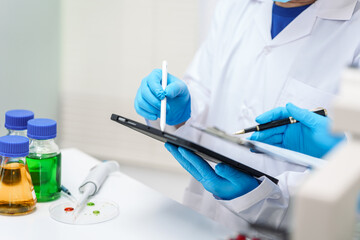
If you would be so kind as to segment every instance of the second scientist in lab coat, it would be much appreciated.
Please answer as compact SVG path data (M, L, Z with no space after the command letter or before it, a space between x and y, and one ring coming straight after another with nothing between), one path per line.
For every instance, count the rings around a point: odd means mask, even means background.
M273 39L271 35L272 21L274 2L270 0L222 0L218 4L210 34L198 51L183 79L191 95L191 118L184 116L185 126L180 128L179 132L186 131L186 125L193 124L204 126L216 126L230 133L254 125L254 119L259 115L276 107L285 106L289 101L302 108L311 109L318 107L330 108L333 99L339 89L341 71L349 64L360 66L360 2L356 0L319 0L312 4L298 16ZM305 168L273 160L265 156L257 154L226 144L218 142L206 135L194 134L192 138L211 149L280 179L278 185L265 178L260 179L259 185L254 189L240 196L230 200L222 200L207 190L196 180L192 181L185 194L185 204L233 229L238 229L244 219L250 222L259 222L279 227L287 223L289 200L296 187L306 174ZM151 79L161 77L158 71L154 71L143 81L135 102L136 110L146 118L153 120L157 118L157 114L150 115L158 110L157 104L152 104L154 109L146 109L147 99L144 94L152 94L151 98L162 99L164 94L151 89ZM171 122L171 118L167 120L171 126L180 122ZM174 105L169 111L176 110ZM167 96L169 102L172 96ZM150 90L144 90L147 86ZM183 116L177 116L180 120Z

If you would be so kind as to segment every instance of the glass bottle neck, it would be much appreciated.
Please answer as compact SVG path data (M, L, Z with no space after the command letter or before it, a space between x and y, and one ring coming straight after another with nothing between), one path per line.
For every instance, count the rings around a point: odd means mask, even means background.
M30 155L34 154L38 155L45 154L53 154L55 155L60 153L60 150L58 146L55 142L55 139L41 140L34 139L30 139Z
M32 143L40 145L54 144L55 143L55 139L51 139L43 140L34 139L30 138L30 144L34 144Z
M18 136L22 136L27 137L27 132L26 128L25 130L14 130L8 129L8 135L13 135L11 136L15 135Z
M8 157L0 156L0 164L1 162L0 167L1 167L7 164L14 163L24 164L25 166L26 162L26 157Z

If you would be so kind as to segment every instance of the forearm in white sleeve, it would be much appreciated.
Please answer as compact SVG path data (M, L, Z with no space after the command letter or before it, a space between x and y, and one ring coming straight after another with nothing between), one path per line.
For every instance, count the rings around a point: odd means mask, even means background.
M212 73L214 57L219 45L219 39L221 38L221 34L224 18L222 15L227 11L223 10L225 5L220 2L216 8L210 31L206 39L198 50L183 79L187 85L190 92L191 100L191 117L182 128L177 131L177 134L185 136L193 141L197 141L200 134L198 131L191 131L189 127L191 125L203 125L206 120L211 96L212 82Z
M359 53L354 60L353 64L358 67L360 68L360 53Z
M175 133L177 135L191 141L196 142L198 141L201 133L199 131L195 131L190 125L202 126L206 119L208 111L211 93L209 89L205 87L200 79L203 77L200 72L197 68L199 68L199 63L202 53L200 49L192 64L190 66L184 78L190 92L191 102L191 115L190 119L186 122L184 126L180 127Z
M263 224L277 228L284 228L288 227L290 216L289 204L296 189L308 174L308 171L304 172L286 172L278 176L277 177L279 181L278 185L277 185L268 179L264 177L261 179L261 184L256 189L241 197L228 201L219 201L220 203L233 213L249 222Z

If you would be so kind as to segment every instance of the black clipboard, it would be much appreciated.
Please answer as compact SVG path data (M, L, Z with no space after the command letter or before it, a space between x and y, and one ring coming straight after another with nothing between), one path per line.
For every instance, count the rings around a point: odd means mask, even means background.
M247 166L243 164L224 156L192 142L171 134L163 132L158 129L148 126L138 122L116 114L112 114L110 119L116 122L148 136L162 142L168 142L174 145L182 147L187 149L193 152L207 161L210 161L216 163L224 163L233 167L256 178L264 176L266 177L276 184L278 183L278 179L275 178L262 172ZM243 147L251 148L251 145L245 146Z

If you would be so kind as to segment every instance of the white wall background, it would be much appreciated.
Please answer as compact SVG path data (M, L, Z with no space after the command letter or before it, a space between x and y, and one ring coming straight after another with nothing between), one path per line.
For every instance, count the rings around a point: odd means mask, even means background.
M184 73L198 46L198 2L193 0L83 0L63 0L62 11L62 53L61 106L61 130L63 147L76 147L97 157L107 159L116 159L124 163L169 169L180 169L161 144L151 139L146 138L109 120L111 113L117 113L132 118L143 121L135 112L133 103L137 89L143 77L150 73L152 69L160 67L163 59L167 59L169 63L169 71L180 78Z
M215 7L219 0L198 0L199 6L199 30L200 42L202 42L206 37L208 33L210 28Z
M58 97L60 65L60 2L56 0L0 0L0 107L0 136L5 135L4 122L4 115L7 110L19 108L33 110L37 117L47 117L57 119L58 107Z

